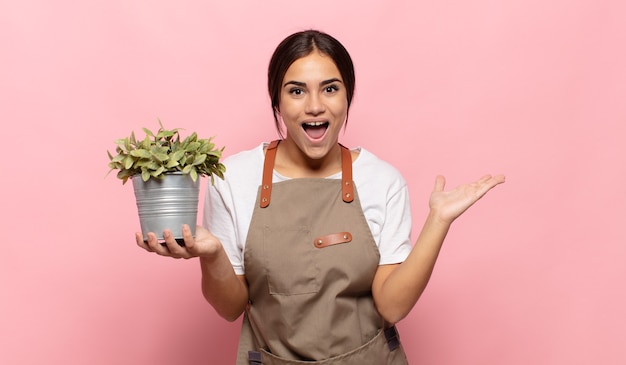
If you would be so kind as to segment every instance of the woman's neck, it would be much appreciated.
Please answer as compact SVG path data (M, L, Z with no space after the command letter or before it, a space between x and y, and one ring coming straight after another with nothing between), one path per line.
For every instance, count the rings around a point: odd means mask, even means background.
M341 171L341 148L338 143L331 149L327 155L319 159L311 159L302 151L297 146L286 141L282 141L278 146L274 169L282 175L291 178L325 178Z

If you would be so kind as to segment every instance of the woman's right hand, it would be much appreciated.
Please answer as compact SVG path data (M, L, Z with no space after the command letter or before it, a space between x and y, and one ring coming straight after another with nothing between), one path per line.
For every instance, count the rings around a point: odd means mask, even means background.
M135 234L137 245L148 251L163 256L188 259L194 257L211 257L221 250L221 242L206 229L200 225L196 227L196 235L195 240L192 234L189 226L185 224L182 228L183 237L185 245L182 246L177 243L170 230L165 229L163 233L164 239L164 244L158 241L157 237L153 232L149 232L147 241L143 241L143 235L139 232Z
M163 256L188 259L194 257L200 257L202 276L202 291L205 298L216 310L219 315L230 321L234 321L243 313L249 300L247 284L243 275L236 275L221 242L206 229L201 226L197 226L195 240L188 225L183 225L182 232L185 245L181 247L175 240L170 230L164 230L164 238L165 244L160 243L153 232L148 233L148 240L144 243L142 233L136 233L136 239L137 245L148 251Z

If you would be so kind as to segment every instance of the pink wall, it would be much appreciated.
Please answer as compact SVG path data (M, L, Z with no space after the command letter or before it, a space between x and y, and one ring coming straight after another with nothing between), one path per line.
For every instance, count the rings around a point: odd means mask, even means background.
M434 176L442 172L453 186L487 173L505 173L508 180L458 221L449 236L429 288L411 314L399 326L412 363L444 365L471 364L626 364L625 223L626 177L624 137L626 117L626 8L621 0L401 1L325 0L309 3L276 1L160 1L114 0L85 1L1 0L0 5L0 117L4 131L2 141L3 160L0 274L0 364L232 364L239 325L219 319L200 296L198 263L165 259L144 253L133 244L133 233L139 228L131 188L108 176L106 150L115 148L112 141L144 126L155 128L160 117L168 127L183 127L217 139L228 155L275 137L265 86L265 67L274 46L290 32L312 27L334 33L352 53L357 67L357 95L343 142L350 146L362 145L396 165L409 181L415 219L414 232L420 228Z

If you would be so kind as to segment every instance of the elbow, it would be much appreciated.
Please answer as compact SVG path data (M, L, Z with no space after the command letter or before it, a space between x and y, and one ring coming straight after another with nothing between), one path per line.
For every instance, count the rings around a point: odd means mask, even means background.
M230 306L218 305L209 302L213 307L218 315L222 318L229 322L233 322L237 320L245 310L245 307L242 308Z
M390 325L394 325L403 319L409 314L398 311L379 311L379 313L385 322L386 323Z
M233 322L237 320L241 315L243 312L242 310L241 312L235 313L222 313L218 312L219 315L224 319L229 322Z
M247 300L243 301L244 300L232 302L234 301L214 300L217 298L213 298L205 293L204 294L205 300L211 305L218 315L224 319L229 322L233 322L237 320L245 310L247 304Z
M397 323L406 317L410 312L415 304L415 301L411 300L399 300L400 298L395 299L397 300L388 300L375 302L377 311L384 321L389 324L393 325Z

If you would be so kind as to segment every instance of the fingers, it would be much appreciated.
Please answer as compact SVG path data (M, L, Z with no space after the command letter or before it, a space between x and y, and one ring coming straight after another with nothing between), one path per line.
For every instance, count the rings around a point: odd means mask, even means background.
M142 233L135 233L137 245L150 252L153 252L159 255L177 258L189 258L194 256L185 248L181 246L174 237L170 230L164 230L163 234L164 240L160 242L153 232L149 232L147 235L147 240L144 241ZM184 237L186 246L188 244L193 245L193 238L190 231L187 226L188 235Z
M504 183L506 180L505 175L501 174L497 175L493 178L496 182L496 186L498 184Z
M505 182L505 175L501 174L494 176L488 174L483 176L473 183L470 184L479 187L487 187L487 191L488 190L497 185ZM440 192L444 190L446 182L445 177L439 174L436 178L434 188L433 190L436 192Z
M445 187L445 177L441 175L438 175L436 178L435 182L434 191L437 192L443 191Z
M141 232L136 232L135 235L137 245L148 251L151 251L149 246L148 246L147 242L143 240L143 236Z
M159 255L166 256L170 256L168 248L165 245L165 243L161 243L157 237L152 231L147 234L147 240L143 241L143 245L149 252L153 252Z
M450 193L453 191L463 191L466 196L472 196L475 200L479 199L495 186L505 182L505 176L501 174L494 176L487 174L475 181L458 187L448 192L444 191L446 180L444 176L440 175L436 176L433 193Z
M490 174L482 176L479 180L478 178L477 183L482 184L483 184L489 181L492 177L492 175L488 175Z
M187 224L183 224L182 231L184 243L185 248L190 252L195 252L196 247L195 242L195 238L194 238L190 228Z
M490 175L486 175L482 177L475 183L476 189L476 194L478 199L482 197L489 191L496 186L500 184L505 182L505 177L501 174L494 176Z
M185 247L181 246L177 240L174 237L171 231L166 229L163 233L165 244L164 248L166 248L169 253L165 255L175 258L190 258L191 256Z
M501 174L494 176L490 175L486 175L481 178L477 181L480 185L487 185L489 189L493 188L497 185L505 182L505 176L502 174Z

